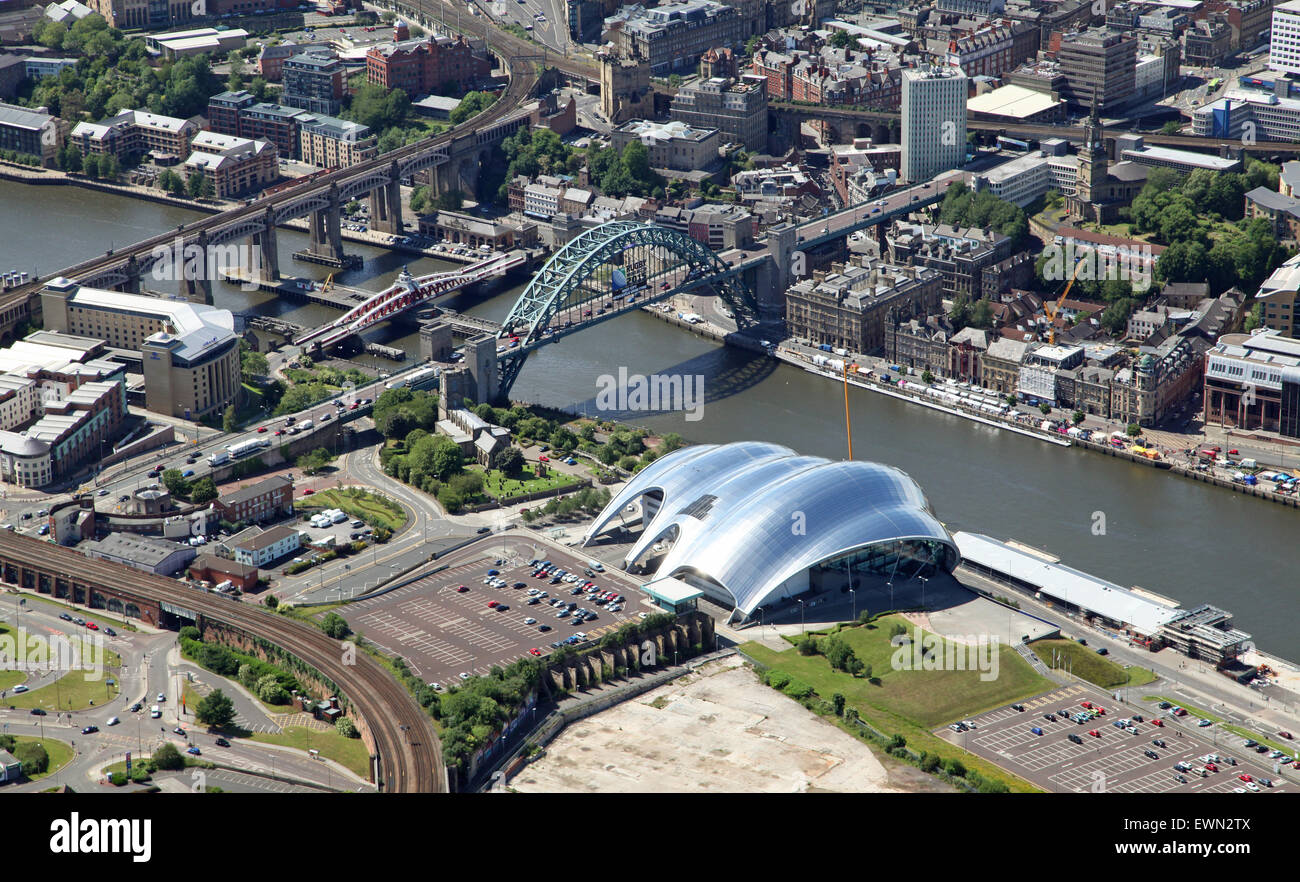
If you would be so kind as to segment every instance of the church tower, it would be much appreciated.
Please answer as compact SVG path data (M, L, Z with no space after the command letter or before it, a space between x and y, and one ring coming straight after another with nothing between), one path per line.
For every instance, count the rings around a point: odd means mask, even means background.
M1078 154L1079 161L1076 191L1079 204L1086 206L1106 200L1105 184L1108 174L1108 158L1101 124L1098 117L1095 89L1090 114L1084 126L1084 140Z

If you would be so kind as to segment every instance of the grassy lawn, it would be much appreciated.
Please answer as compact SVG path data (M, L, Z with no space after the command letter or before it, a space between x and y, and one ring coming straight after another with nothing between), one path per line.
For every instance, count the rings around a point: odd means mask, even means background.
M579 483L577 477L551 469L546 477L525 476L522 480L507 477L497 469L483 470L484 478L484 490L503 500L508 500L513 497L540 491L566 487Z
M1127 686L1138 686L1153 682L1157 677L1149 670L1134 666L1122 666L1106 657L1098 655L1095 650L1071 640L1059 639L1045 639L1032 642L1029 646L1047 666L1052 667L1054 650L1058 657L1058 667L1064 667L1070 670L1077 676L1100 687L1108 689ZM1059 663L1063 657L1066 664Z
M87 675L94 672L81 670L70 671L53 683L29 692L9 696L5 701L12 707L25 709L40 707L48 711L65 710L82 710L91 706L91 700L103 703L119 693L120 685L106 686L106 679L119 679L118 670L121 666L121 659L117 653L105 649L103 661L104 669L98 679L88 679ZM82 640L78 636L68 640ZM84 642L80 646L84 653Z
M819 655L805 657L792 650L779 653L753 642L741 648L753 658L809 684L825 700L836 692L845 695L847 706L856 708L862 718L886 734L901 734L914 750L931 752L945 759L955 757L981 774L1006 782L1013 791L1026 792L1037 790L1031 784L931 733L939 725L976 714L1049 690L1053 684L1035 673L1010 647L998 646L998 677L983 682L978 671L895 670L890 660L896 651L889 641L889 624L898 622L911 630L911 625L899 617L887 616L871 626L842 629L839 634L853 649L858 658L870 666L878 684L831 669L826 659Z
M49 737L42 739L36 736L20 736L14 736L17 743L31 742L43 744L49 758L47 769L44 773L33 775L27 775L28 779L33 781L48 778L56 773L74 757L74 751L69 743Z
M359 488L342 488L321 491L296 502L298 508L304 510L338 508L353 518L359 519L373 527L384 527L394 533L405 524L407 517L405 510L396 502Z
M303 727L291 727L278 734L258 732L251 736L252 741L281 745L301 750L316 749L321 755L339 763L364 779L369 772L369 753L362 739L346 738L333 731L325 732L316 731Z

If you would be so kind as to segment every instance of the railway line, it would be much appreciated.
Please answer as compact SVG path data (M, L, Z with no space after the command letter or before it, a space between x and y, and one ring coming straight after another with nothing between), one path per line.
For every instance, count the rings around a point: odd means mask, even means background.
M152 606L165 603L252 636L268 640L308 664L333 681L364 722L373 739L378 762L375 777L383 793L445 792L447 785L439 740L427 713L385 667L364 652L357 652L349 664L345 662L342 644L310 626L229 598L186 588L168 579L139 571L125 565L88 558L72 550L15 533L0 530L0 567L26 568L38 574L86 585L91 589Z
M512 65L512 59L507 59L510 69L510 79L506 89L492 106L461 126L358 164L312 176L310 180L297 182L253 202L206 217L186 226L183 233L187 238L204 230L213 230L228 225L247 213L259 213L282 203L301 198L305 194L365 174L372 170L429 150L469 131L494 124L502 117L514 111L530 96L538 77L528 60ZM121 262L125 254L149 253L155 246L172 244L178 231L170 230L120 250L95 257L54 274L75 279ZM27 298L48 276L19 288L13 288L0 297L0 309Z

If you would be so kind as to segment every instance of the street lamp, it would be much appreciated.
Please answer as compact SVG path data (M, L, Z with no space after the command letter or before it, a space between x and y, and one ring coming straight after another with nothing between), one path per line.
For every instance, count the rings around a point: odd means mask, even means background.
M852 600L852 620L856 621L856 593L855 589L850 588L849 590Z
M891 612L894 608L894 604L893 587L892 581L886 582L890 592L890 606Z
M928 582L928 577L924 576L919 576L919 578L922 582L923 587L922 590L922 608L924 609L926 606L925 597L925 593Z
M801 634L803 634L805 630L805 611L806 605L803 599L799 598L797 600L801 607Z

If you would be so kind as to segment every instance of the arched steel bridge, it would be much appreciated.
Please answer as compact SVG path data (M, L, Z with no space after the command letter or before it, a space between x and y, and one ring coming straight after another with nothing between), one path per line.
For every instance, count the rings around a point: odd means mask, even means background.
M592 325L686 291L708 286L730 306L741 329L758 323L757 301L739 277L741 268L731 266L705 244L681 232L651 223L621 220L608 222L585 231L559 249L536 274L503 320L499 338L510 343L500 350L500 394L507 395L530 352Z
M454 270L413 277L404 270L392 286L370 297L337 319L307 333L294 342L299 345L313 343L318 346L325 347L391 318L411 307L429 302L468 285L502 274L525 263L527 258L521 251L498 255Z

